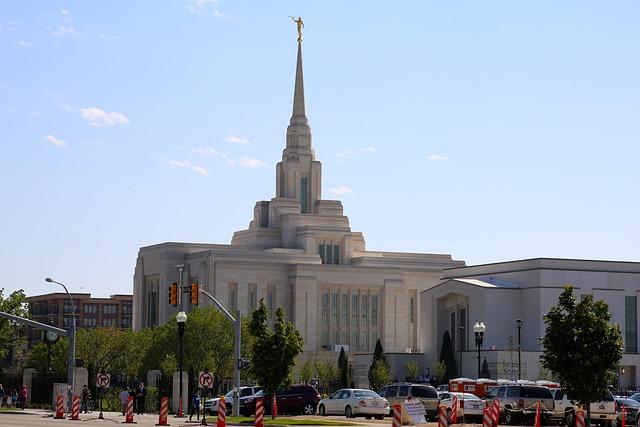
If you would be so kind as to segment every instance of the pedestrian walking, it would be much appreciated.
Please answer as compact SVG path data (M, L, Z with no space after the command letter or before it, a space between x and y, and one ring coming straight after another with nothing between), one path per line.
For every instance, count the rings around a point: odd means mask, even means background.
M137 411L138 409L138 415L143 415L144 411L145 402L147 393L147 389L141 381L136 391L137 401L138 406Z
M73 399L73 391L72 387L68 387L67 392L67 396L66 396L68 411L66 412L71 412Z
M127 403L130 395L130 389L128 385L126 388L123 388L119 395L120 402L121 404L122 413L123 417L125 415Z
M14 388L12 391L11 399L12 399L11 403L12 407L17 407L18 403L18 393L17 389Z
M20 406L22 410L24 410L26 406L26 403L28 395L27 387L26 385L22 385L22 388L20 392L19 398L20 402Z
M91 397L91 395L87 385L83 385L83 389L81 395L81 407L80 411L86 413L88 413L88 403Z
M197 390L193 393L192 400L192 410L189 419L189 421L191 421L194 414L194 411L197 415L197 420L199 420L200 410L200 397Z
M2 384L0 384L0 406L2 407L6 407L7 401L7 396L4 389Z

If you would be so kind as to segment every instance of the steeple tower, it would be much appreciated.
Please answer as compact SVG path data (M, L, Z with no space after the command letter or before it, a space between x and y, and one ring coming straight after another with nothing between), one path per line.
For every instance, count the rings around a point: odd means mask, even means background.
M311 130L308 124L305 107L302 50L301 38L298 39L296 70L292 114L286 135L286 147L283 151L282 160L276 167L276 197L294 199L300 202L301 213L317 213L317 202L321 197L321 163L315 160L315 154L311 147Z

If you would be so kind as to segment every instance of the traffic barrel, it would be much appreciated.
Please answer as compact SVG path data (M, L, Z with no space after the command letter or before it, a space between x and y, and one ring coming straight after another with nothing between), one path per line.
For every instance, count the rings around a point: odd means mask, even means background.
M439 406L438 425L438 427L447 427L448 425L447 417L446 412L446 407L444 406Z
M541 402L539 401L537 401L536 406L536 412L535 416L534 427L541 427Z
M80 396L74 396L73 395L71 420L80 420L79 416L80 410Z
M491 409L492 420L494 426L498 426L499 424L499 413L500 403L499 399L494 399Z
M626 427L626 410L624 406L625 405L621 405L621 427Z
M133 407L134 398L133 396L129 396L126 407L126 418L124 422L123 423L137 423L135 422L134 422Z
M56 398L56 412L54 418L55 419L65 419L64 403L64 399L62 395L57 395Z
M276 418L278 416L277 401L275 394L273 397L273 417Z
M575 423L575 427L585 427L585 419L584 410L579 410L577 411L576 412Z
M261 399L256 399L256 407L255 414L254 427L264 427L264 411L263 400Z
M493 421L493 419L492 408L483 408L483 427L492 427Z
M159 415L159 419L157 424L154 425L159 426L165 426L169 425L167 420L168 418L168 412L169 400L167 396L162 396L161 399Z
M400 404L395 404L393 408L394 408L393 413L392 427L402 427L401 414L402 408Z
M450 424L457 424L457 418L458 408L459 404L457 396L453 395L452 396L452 402L450 420Z
M221 396L218 403L218 404L217 427L226 427L226 409L225 400L224 396Z

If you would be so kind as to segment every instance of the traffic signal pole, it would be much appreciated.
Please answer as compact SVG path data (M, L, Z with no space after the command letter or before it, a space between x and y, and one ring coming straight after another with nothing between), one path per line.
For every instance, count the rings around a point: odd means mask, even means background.
M239 366L241 359L241 318L239 309L236 312L236 317L234 318L225 307L206 291L199 287L200 292L210 298L219 310L222 311L225 316L233 322L235 329L235 351L234 378L234 391L233 412L233 416L238 417L239 415L239 399L240 377L240 366Z

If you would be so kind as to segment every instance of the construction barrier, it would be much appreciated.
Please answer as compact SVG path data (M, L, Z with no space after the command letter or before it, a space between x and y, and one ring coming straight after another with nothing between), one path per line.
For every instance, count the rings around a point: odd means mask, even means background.
M226 409L225 400L224 396L221 396L218 403L217 425L217 427L226 427Z
M55 419L65 419L64 398L62 395L57 395L56 398L56 412L54 418Z
M400 404L396 404L392 407L394 408L393 410L392 427L402 427L401 415L402 409L402 408Z
M256 399L256 409L255 414L254 427L264 427L264 408L262 399Z
M576 427L585 427L585 417L584 410L579 410L577 411L576 412L576 419L575 424L576 422Z
M457 396L456 396L452 394L451 414L450 417L450 424L457 424L457 420L458 408L459 404Z
M134 421L133 408L134 398L133 396L129 396L126 407L126 418L124 422L122 423L135 423Z
M447 427L448 425L447 417L446 412L446 407L444 406L439 406L438 425L438 427Z
M274 418L278 417L277 400L275 394L273 397L273 416Z
M541 402L539 401L537 401L536 406L536 412L535 416L534 427L541 427Z
M154 425L159 426L168 426L168 414L169 398L166 396L162 396L161 399L159 415L158 423Z
M621 404L620 412L621 410L621 427L626 427L626 409L623 404L622 406Z
M483 427L493 427L493 419L492 408L483 408Z
M499 415L500 415L499 411L500 407L500 403L499 399L494 399L491 409L492 420L494 426L498 426L499 424Z
M72 420L80 420L79 416L80 410L80 396L73 396L72 405L71 421Z

